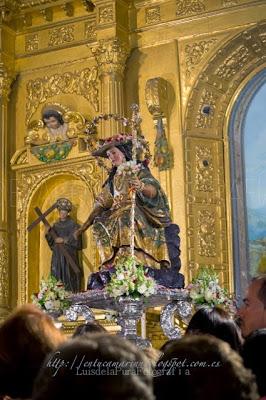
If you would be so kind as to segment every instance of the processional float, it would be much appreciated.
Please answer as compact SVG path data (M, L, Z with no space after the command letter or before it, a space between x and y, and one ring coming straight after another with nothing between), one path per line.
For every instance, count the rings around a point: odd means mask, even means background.
M141 347L146 347L151 344L143 335L141 337L137 335L137 322L142 319L145 324L143 317L147 308L156 307L162 307L161 311L160 320L161 326L164 333L169 339L181 337L181 333L180 329L174 325L174 318L175 314L181 320L187 321L191 314L191 305L188 294L186 290L157 285L155 291L147 297L139 296L137 299L131 296L122 296L114 297L108 292L107 288L88 290L84 292L72 294L70 298L71 302L71 306L66 310L65 315L68 321L76 321L80 315L87 321L93 321L95 318L92 309L112 310L117 312L117 321L121 328L120 335L134 342ZM93 152L93 147L97 130L96 125L102 120L114 119L120 122L130 130L130 134L132 138L132 162L133 166L137 164L137 150L140 138L140 126L141 120L138 105L131 105L132 115L130 119L113 114L105 114L94 117L92 121L87 123L86 133L89 150ZM130 269L137 268L135 253L135 219L136 191L132 189L131 194L130 223L130 256L132 261ZM47 226L49 225L46 216L57 206L56 203L43 213L38 208L34 209L39 217L28 227L29 231L41 221ZM75 270L77 267L69 254L63 244L61 244L60 250L68 261L69 266ZM105 164L102 160L97 159L99 165L106 168Z

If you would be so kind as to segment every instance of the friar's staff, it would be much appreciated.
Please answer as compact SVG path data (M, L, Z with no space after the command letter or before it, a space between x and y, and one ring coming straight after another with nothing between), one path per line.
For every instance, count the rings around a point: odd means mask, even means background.
M133 167L137 165L137 140L138 128L140 121L139 108L137 104L133 104L131 107L132 113L131 125L132 135L132 155ZM131 204L131 222L130 243L130 252L135 264L135 251L134 253L135 245L135 209L136 195L136 191L134 190L132 191Z

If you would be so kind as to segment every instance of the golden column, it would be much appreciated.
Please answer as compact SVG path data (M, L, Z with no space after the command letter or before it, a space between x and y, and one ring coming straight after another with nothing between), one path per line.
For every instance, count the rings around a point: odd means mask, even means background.
M97 45L91 49L97 63L99 76L101 83L101 98L100 111L104 114L118 114L123 116L125 112L124 107L124 71L127 58L129 54L129 48L127 44L118 38L113 38L109 39L101 39ZM101 137L108 137L123 132L124 128L120 121L109 120L107 121L103 121L101 128Z
M7 315L9 307L10 288L9 269L10 264L9 251L9 237L8 214L8 190L9 192L8 183L8 168L9 164L8 155L8 146L7 139L8 141L7 118L7 107L9 98L10 88L13 78L11 71L7 69L3 63L0 63L0 127L0 195L1 193L0 200L0 319L4 318Z

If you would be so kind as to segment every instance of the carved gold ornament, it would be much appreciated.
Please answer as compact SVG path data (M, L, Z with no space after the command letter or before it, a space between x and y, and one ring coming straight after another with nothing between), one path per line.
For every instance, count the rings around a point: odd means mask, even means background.
M145 13L145 18L146 24L152 24L158 22L160 22L161 18L160 6L156 6L152 7L146 8Z
M52 29L54 30L49 31L49 38L48 47L52 47L67 43L74 41L74 25L69 25L71 26L67 26L56 28Z
M94 47L91 50L97 62L99 69L99 73L112 73L117 72L123 75L124 70L125 66L125 62L129 54L129 49L127 45L119 39L115 38L116 39L104 40L100 40L98 44Z
M206 146L196 146L196 184L196 190L206 192L213 192L214 188L214 170L212 152L210 147Z
M211 257L215 257L217 253L216 250L216 244L215 221L215 216L213 212L206 210L202 210L198 212L197 227L198 249L198 253L200 256Z
M3 304L7 305L8 303L8 297L9 289L8 291L9 280L8 265L9 267L8 252L8 247L7 238L3 237L0 237L0 303Z
M206 9L206 7L203 1L197 0L177 0L177 9L176 14L179 16L187 15L191 14L204 12Z
M187 44L185 47L185 54L186 70L186 74L188 77L192 74L191 73L201 61L204 57L205 54L209 52L210 48L216 43L218 39L214 38L212 39L199 41L191 44Z
M82 70L71 72L66 72L61 75L60 74L48 75L43 77L28 81L26 88L27 93L26 112L26 124L28 124L32 116L41 104L45 103L47 99L62 94L75 94L83 96L93 107L97 111L99 107L99 93L97 76L98 78L97 68L93 67L91 68L86 68Z

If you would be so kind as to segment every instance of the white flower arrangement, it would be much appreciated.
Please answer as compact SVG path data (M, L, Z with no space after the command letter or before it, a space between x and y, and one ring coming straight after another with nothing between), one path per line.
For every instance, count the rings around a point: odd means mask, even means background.
M115 266L115 272L112 274L111 279L107 286L107 291L111 297L130 296L136 299L140 299L141 296L148 297L151 295L156 293L156 284L155 280L147 275L147 271L144 266L137 261L134 257L131 256L127 257L121 257L118 261Z
M129 161L128 161L121 164L117 167L117 171L116 174L118 175L122 175L130 177L135 177L142 167L142 165L141 164L137 164L136 161L131 161L133 160Z
M68 298L70 293L66 291L64 285L61 281L57 281L57 280L54 276L50 275L47 280L42 279L40 283L40 289L38 293L31 296L32 303L38 306L39 308L48 313L61 313L70 306L70 301Z
M214 270L206 267L199 268L199 270L197 275L187 287L188 292L193 304L197 306L201 305L204 306L221 306L226 309L230 313L235 313L235 306L233 298L229 295L228 291L220 286L219 283L218 276Z

